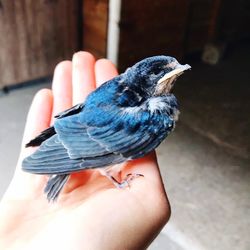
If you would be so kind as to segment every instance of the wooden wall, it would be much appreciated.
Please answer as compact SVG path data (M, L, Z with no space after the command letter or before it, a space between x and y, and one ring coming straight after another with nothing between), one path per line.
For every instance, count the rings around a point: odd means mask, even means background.
M58 61L66 59L70 59L74 51L78 50L80 45L79 30L79 16L81 13L79 6L79 1L57 0L38 0L34 1L30 0L1 0L0 9L0 87L11 84L39 78L50 75Z
M108 8L109 0L84 0L83 3L83 49L88 51L94 54L98 58L106 56L107 44L107 36L108 14Z
M83 49L91 52L98 58L107 56L107 34L109 14L109 0L25 0L0 0L0 87L7 85L51 75L55 66L61 60L70 59L73 53L79 49ZM145 57L158 54L166 54L174 56L180 59L187 54L202 50L207 42L219 40L231 40L249 35L247 24L250 20L250 7L249 0L238 0L237 4L232 0L146 0L142 1L126 0L121 0L121 10L119 26L120 31L118 55L118 65L120 70L124 70L128 66Z

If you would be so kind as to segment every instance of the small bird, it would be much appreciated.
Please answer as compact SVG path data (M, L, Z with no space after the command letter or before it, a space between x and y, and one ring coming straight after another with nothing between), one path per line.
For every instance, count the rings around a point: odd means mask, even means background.
M40 146L35 152L23 160L22 169L30 173L46 175L50 175L44 191L49 201L55 201L66 183L71 173L89 169L100 169L102 174L106 175L118 187L123 187L139 174L130 174L124 181L118 182L108 171L116 164L143 157L158 146L174 128L179 114L177 99L172 93L172 89L177 78L186 70L191 68L188 64L182 65L173 57L163 55L150 57L138 62L123 73L106 82L89 95L84 102L58 114L54 124L28 143L25 147Z

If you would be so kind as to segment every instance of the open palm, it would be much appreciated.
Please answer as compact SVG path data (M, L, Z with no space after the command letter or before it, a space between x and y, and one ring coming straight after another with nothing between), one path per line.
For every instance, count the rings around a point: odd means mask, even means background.
M170 209L164 189L154 153L140 159L125 163L119 176L122 180L128 173L139 173L145 176L134 179L129 188L121 190L115 188L109 180L99 174L98 170L86 170L79 173L72 174L56 203L48 203L43 192L48 177L44 176L25 173L21 170L21 163L23 158L36 149L22 147L20 156L13 179L0 204L0 249L65 249L69 250L86 249L109 250L116 249L145 249L156 236L167 221L170 214ZM52 90L44 89L37 93L31 106L28 116L23 141L23 145L35 136L52 124L54 115L84 100L87 95L102 83L117 75L116 69L110 61L103 59L96 61L92 55L86 52L78 52L73 56L73 60L59 63L55 70L53 81Z

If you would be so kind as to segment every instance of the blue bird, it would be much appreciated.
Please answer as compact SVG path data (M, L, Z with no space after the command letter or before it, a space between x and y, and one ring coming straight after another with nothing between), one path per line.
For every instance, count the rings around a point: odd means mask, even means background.
M192 68L188 65L181 65L175 58L168 56L153 56L145 59L137 63L118 76L106 82L88 96L85 102L77 105L57 115L54 125L26 144L26 147L35 146L40 146L34 153L23 160L22 167L24 171L36 174L45 174L50 176L45 189L48 201L53 201L57 199L60 192L66 183L71 173L89 169L98 168L119 187L123 187L128 181L118 182L109 174L108 169L116 164L142 157L150 152L160 144L174 128L179 114L176 96L171 93L175 80L186 70ZM128 179L133 179L134 175L129 175Z

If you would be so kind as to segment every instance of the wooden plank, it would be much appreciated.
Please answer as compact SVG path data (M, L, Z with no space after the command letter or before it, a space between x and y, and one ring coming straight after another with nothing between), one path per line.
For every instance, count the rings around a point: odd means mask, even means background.
M0 19L0 86L2 86L43 77L51 74L56 64L60 61L66 59L70 59L73 52L79 49L79 41L78 24L80 11L79 8L79 1L56 0L39 0L35 1L29 0L15 0L17 1L1 0Z
M153 55L162 54L171 55L180 59L183 55L183 39L185 34L189 0L160 0L156 1L146 0L142 2L140 1L131 1L123 0L121 9L120 32L119 55L118 54L119 68L122 70L142 58Z
M106 57L107 41L107 34L108 12L108 0L84 0L83 3L83 49L88 51L94 54L98 58L102 57Z

